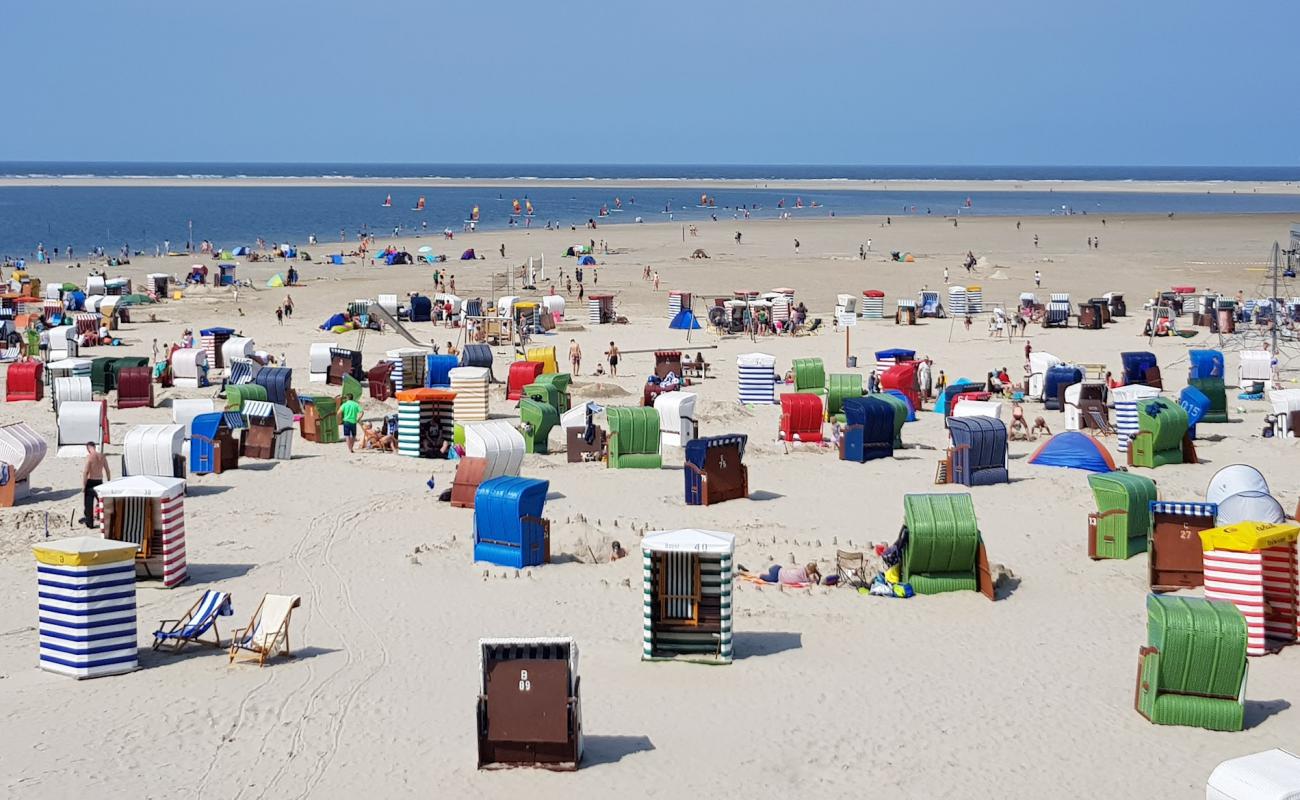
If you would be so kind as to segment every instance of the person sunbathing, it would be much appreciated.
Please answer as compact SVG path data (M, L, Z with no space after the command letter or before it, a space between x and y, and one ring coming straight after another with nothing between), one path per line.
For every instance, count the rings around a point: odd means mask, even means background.
M819 584L821 577L817 562L810 562L802 567L783 566L778 564L772 565L766 573L760 576L764 582L788 585Z
M397 452L397 443L395 437L390 434L381 434L368 422L363 422L361 426L364 438L363 440L362 449L375 449L385 452Z

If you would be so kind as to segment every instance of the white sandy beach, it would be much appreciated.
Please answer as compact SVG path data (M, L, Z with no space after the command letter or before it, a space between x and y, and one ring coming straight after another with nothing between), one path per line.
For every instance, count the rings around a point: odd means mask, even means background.
M1133 709L1138 648L1145 643L1147 559L1089 561L1086 517L1095 506L1083 472L1026 465L1036 443L1012 442L1011 483L971 489L989 556L1019 577L996 604L973 592L888 600L832 587L789 592L738 582L734 602L736 663L723 667L641 662L640 533L690 527L735 532L738 563L752 570L815 559L832 572L835 552L897 537L904 493L969 490L932 484L946 437L940 416L922 413L894 458L853 465L809 446L787 455L775 439L780 408L737 404L735 356L756 351L774 354L783 373L794 357L821 356L829 373L844 372L845 336L830 329L836 294L884 289L888 304L945 281L983 285L986 303L1013 306L1041 269L1040 295L1067 290L1075 302L1113 290L1126 293L1131 315L1099 331L1029 328L1033 348L1071 360L1118 365L1121 350L1154 350L1170 390L1185 385L1188 347L1218 347L1218 337L1141 339L1141 300L1178 283L1253 296L1273 241L1286 239L1289 216L1095 218L979 219L883 218L699 223L698 238L671 224L477 233L404 242L455 256L471 245L488 259L447 263L461 297L489 296L492 274L545 253L547 278L574 265L559 255L569 243L606 239L616 254L600 255L596 290L611 292L630 323L541 337L563 354L572 335L587 354L572 397L637 405L652 355L627 355L615 380L590 375L611 339L624 349L709 346L710 378L697 386L702 434L747 433L750 498L702 508L684 505L680 454L667 454L659 472L565 463L564 454L527 456L522 474L549 480L553 551L572 558L521 573L471 562L472 512L437 502L424 480L448 487L455 465L295 441L292 462L244 461L239 470L193 478L186 503L190 581L177 589L139 588L139 640L146 649L157 620L179 616L206 587L233 592L236 615L222 625L242 626L265 591L301 594L292 632L298 657L259 668L198 648L173 657L142 650L139 672L80 682L37 669L35 541L79 534L81 460L48 457L33 475L34 498L0 514L0 717L5 731L0 790L8 798L190 796L198 798L371 797L659 797L849 793L898 797L1202 797L1207 774L1223 759L1300 741L1300 646L1251 662L1243 733L1152 726ZM352 299L432 290L429 266L372 267L352 259L344 267L298 264L304 285L290 290L298 310L282 327L272 313L287 291L263 287L285 262L241 264L252 289L190 291L184 299L135 310L122 348L90 355L148 355L189 327L234 326L295 368L294 387L304 389L309 344L334 340L353 347L356 333L334 337L316 327ZM587 760L577 774L474 769L479 637L571 635L579 644ZM1297 439L1261 439L1265 403L1241 403L1228 391L1235 424L1202 426L1198 463L1150 471L1165 499L1200 500L1214 470L1239 461L1257 465L1286 509L1297 506ZM760 340L667 330L667 290L691 290L700 299L787 285L826 325L818 336ZM864 376L877 349L903 346L930 356L949 378L980 378L999 366L1020 377L1024 342L989 339L982 319L969 331L946 319L901 328L888 321L861 321L849 343ZM115 444L134 424L171 421L168 399L211 395L216 390L159 390L160 408L109 411ZM798 182L790 188L997 190L1001 182ZM24 419L54 443L55 420L49 402L0 405L0 423ZM194 257L141 258L109 274L185 273ZM363 346L367 368L404 339L370 331ZM86 272L59 265L33 269L42 280L84 284ZM1194 191L1299 192L1297 185L1215 184ZM1192 191L1193 186L1116 182L1104 191ZM458 341L459 330L412 325L421 339ZM594 565L616 539L634 556ZM1063 415L1029 406L1026 412L1062 431ZM495 386L491 411L506 419L516 413ZM647 263L662 276L658 293L640 278ZM982 260L969 278L959 264L968 249ZM511 354L497 347L495 373L502 379ZM916 263L890 263L889 250L913 252ZM396 406L366 400L370 419ZM48 185L54 181L3 179L0 185ZM586 316L570 295L569 318ZM308 248L319 258L337 244ZM697 246L712 258L688 259Z

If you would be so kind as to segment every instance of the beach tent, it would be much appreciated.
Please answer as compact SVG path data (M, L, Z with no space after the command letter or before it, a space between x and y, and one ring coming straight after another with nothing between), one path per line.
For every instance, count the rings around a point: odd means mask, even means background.
M398 452L409 457L436 458L444 442L450 444L454 437L453 406L455 393L447 389L422 388L404 390L397 393L398 409Z
M245 403L243 412L249 426L243 435L242 446L243 453L246 457L258 459L291 460L292 455L292 443L294 436L294 414L287 406L271 402L250 401Z
M265 285L269 288L279 288L285 286L285 279L281 273L277 273L267 280Z
M550 562L550 524L542 516L550 481L514 476L484 480L477 489L474 506L474 534L473 557L476 562L486 562L500 566L519 568L538 566Z
M109 441L109 430L106 400L94 401L66 401L61 403L57 415L57 425L58 433L56 458L78 458L86 456L85 444L93 441L100 448Z
M985 416L954 417L947 420L947 425L952 444L947 456L950 466L950 481L967 486L981 486L1009 482L1007 446L1008 438L1007 428L1001 419Z
M1147 596L1147 645L1140 649L1136 691L1136 709L1152 723L1197 727L1219 731L1241 731L1244 724L1244 695L1247 672L1247 624L1241 612L1231 603L1193 597L1152 595Z
M1045 410L1063 410L1064 405L1063 394L1066 388L1075 384L1081 383L1083 379L1083 371L1076 366L1062 364L1049 367L1044 377L1043 384L1043 400Z
M136 476L184 479L188 473L184 453L185 428L178 424L147 424L134 426L123 438L122 473L123 477Z
M771 355L759 353L737 355L738 383L738 399L743 404L760 404L769 405L775 403L775 358Z
M964 590L979 591L992 600L995 596L992 581L971 495L967 494L906 494L903 499L907 537L901 564L901 580L911 585L916 594L925 595Z
M0 425L0 464L6 468L0 471L0 508L12 506L28 497L30 490L30 475L47 455L48 447L44 439L23 421Z
M691 439L685 446L684 470L685 486L685 501L687 505L708 505L729 500L748 497L748 468L742 463L748 437L743 434L727 434L718 436Z
M1132 440L1128 449L1129 465L1151 468L1172 464L1183 463L1193 454L1183 445L1188 432L1188 415L1184 409L1167 398L1158 397L1138 401L1138 415L1139 429L1137 434Z
M1127 559L1147 549L1152 528L1150 506L1157 497L1156 485L1151 479L1134 473L1112 471L1088 476L1088 482L1097 505L1097 512L1088 516L1088 552L1091 559Z
M563 322L566 305L563 297L559 295L544 295L540 301L543 309L551 318L553 322L558 323Z
M134 544L137 551L135 556L136 578L143 577L160 581L165 588L173 588L188 579L185 535L184 502L186 481L178 478L136 475L106 482L94 488L97 496L96 511L105 540Z
M203 349L194 348L192 349L180 349L173 352L170 358L173 383L175 387L185 389L196 389L208 385L208 367L209 363L207 351Z
M887 401L875 396L847 397L842 404L845 426L840 445L839 457L844 460L860 463L880 458L888 458L893 456L895 436L895 407Z
M659 416L661 447L684 447L698 436L698 422L695 418L697 395L693 392L677 391L660 394L654 400L654 407Z
M1075 431L1068 431L1056 435L1043 442L1029 458L1029 463L1041 466L1079 469L1101 473L1115 471L1116 467L1108 450L1096 439L1088 435Z
M134 581L137 549L135 544L105 540L99 536L81 536L35 544L32 548L37 562L39 667L44 670L77 678L90 678L131 672L138 668L136 597Z
M476 260L476 255L475 251L473 248L469 248L462 253L459 260Z
M699 320L695 318L695 312L687 308L682 308L682 310L673 315L671 323L668 323L668 329L675 330L699 330Z
M1206 600L1232 602L1245 619L1247 634L1246 656L1261 656L1296 642L1297 634L1297 539L1300 535L1300 524L1252 521L1213 528L1200 532L1204 560Z
M488 369L480 367L456 367L447 372L451 389L455 394L453 405L453 418L457 424L487 420L489 412L489 391L490 373Z
M650 533L642 539L643 588L642 660L675 659L715 664L730 664L733 657L732 603L735 538L732 534L705 530L688 529Z
M610 431L607 464L608 468L634 468L661 469L659 414L654 408L608 406L605 412Z
M1257 491L1242 491L1224 498L1217 503L1216 525L1222 526L1253 522L1278 524L1286 521L1286 514L1278 501L1269 493Z
M1242 464L1234 464L1219 469L1212 477L1206 489L1206 501L1210 503L1219 503L1233 495L1244 492L1261 492L1266 494L1270 492L1269 485L1263 475L1254 467Z
M190 471L195 474L219 473L238 467L240 448L234 432L246 428L246 422L239 412L214 412L195 416L190 423Z
M576 643L569 637L479 639L480 685L477 709L478 769L500 765L542 767L553 770L577 770L583 755L583 733ZM530 676L523 683L518 680L523 675Z
M210 369L224 369L226 365L224 358L224 344L237 333L233 328L214 327L207 329L201 329L200 334L201 347L207 352L207 363Z
M596 259L591 255L582 255L577 262L577 266L596 266L597 264Z

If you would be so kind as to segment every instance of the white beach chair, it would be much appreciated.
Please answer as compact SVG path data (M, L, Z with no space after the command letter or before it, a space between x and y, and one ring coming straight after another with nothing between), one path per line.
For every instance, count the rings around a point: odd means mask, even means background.
M292 610L300 606L300 597L295 595L266 594L254 614L248 626L235 630L230 649L230 663L234 662L243 650L246 658L255 658L261 667L273 655L293 656L290 651L289 628Z

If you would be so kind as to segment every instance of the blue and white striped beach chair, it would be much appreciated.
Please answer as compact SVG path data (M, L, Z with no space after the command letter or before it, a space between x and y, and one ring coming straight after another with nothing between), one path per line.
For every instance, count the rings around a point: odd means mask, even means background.
M153 650L158 650L167 645L174 652L181 650L186 643L206 644L218 648L222 647L216 619L221 616L233 616L233 609L230 593L211 590L207 590L193 607L180 619L160 621L159 628L154 634ZM207 641L200 638L211 629L215 641Z

